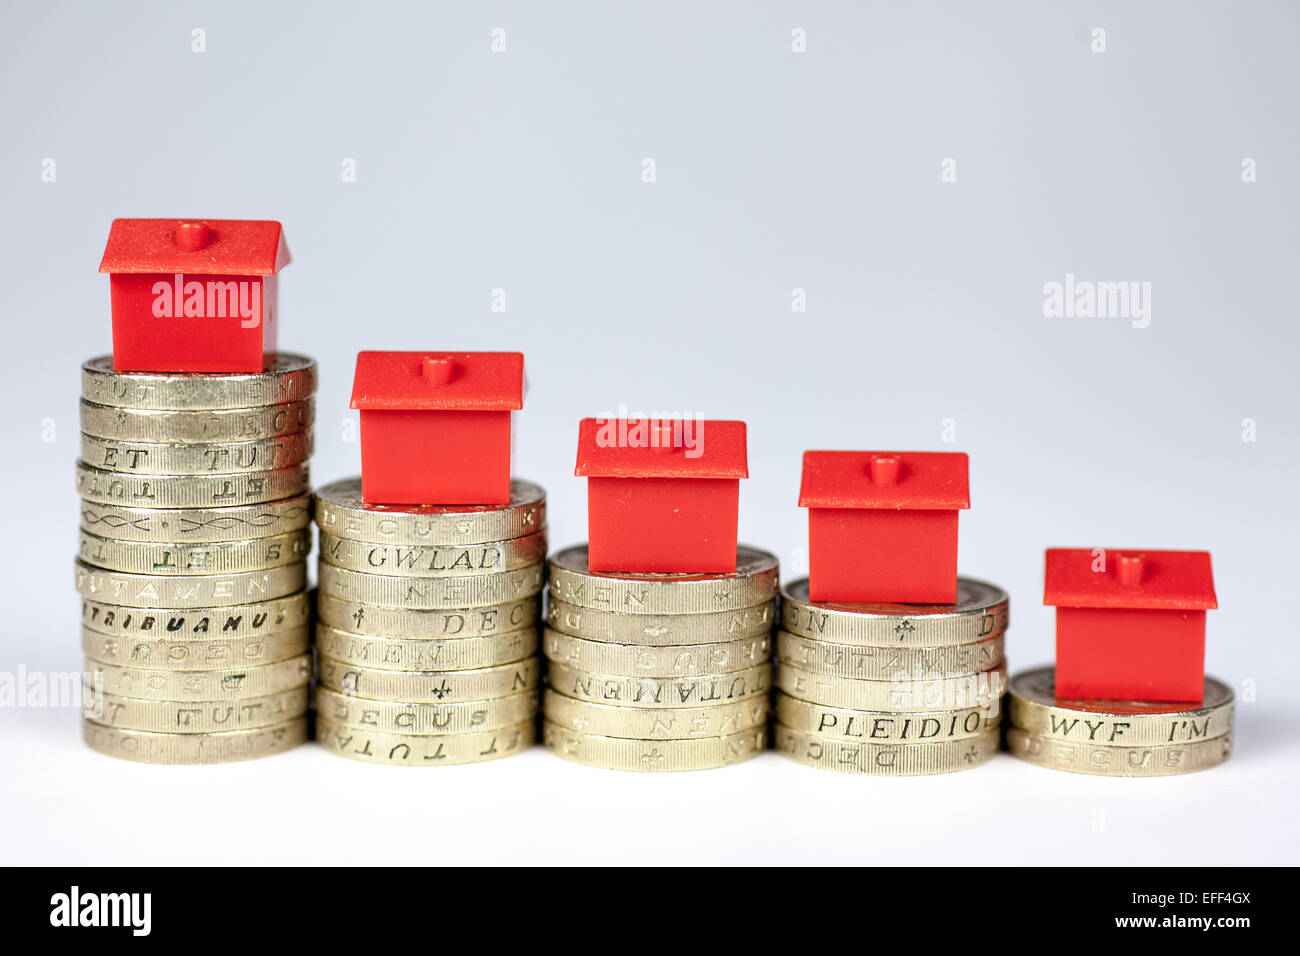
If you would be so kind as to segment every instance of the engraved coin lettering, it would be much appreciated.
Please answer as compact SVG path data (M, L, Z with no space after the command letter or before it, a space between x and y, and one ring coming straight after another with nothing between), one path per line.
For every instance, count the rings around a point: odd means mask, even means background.
M547 689L544 698L544 712L546 720L568 730L608 737L643 739L686 739L727 736L765 725L770 710L765 696L754 697L735 704L711 704L695 707L671 708L638 708L577 700Z
M142 507L164 509L210 508L268 503L304 494L309 488L308 466L304 463L272 471L192 476L146 476L103 470L79 461L76 466L76 489L85 502L135 508Z
M80 405L81 432L109 441L126 442L150 442L173 444L256 441L304 431L312 427L315 411L312 399L285 404L233 409L159 410L119 408L83 400Z
M242 639L305 627L311 617L308 594L300 592L278 599L220 607L200 607L184 609L169 609L157 607L126 607L89 599L82 601L82 624L86 629L128 639L166 639L175 640Z
M75 568L75 587L81 596L99 603L142 608L210 608L251 603L285 596L303 589L306 582L306 568L303 562L265 570L225 574L176 576L135 574L100 569L79 560Z
M529 692L487 700L450 703L424 703L380 701L345 695L323 687L317 690L317 713L334 726L386 734L415 735L447 735L495 730L516 725L535 716L539 708L537 693Z
M406 608L388 608L335 598L326 593L319 593L318 598L318 613L321 622L338 630L369 637L418 640L465 639L490 636L535 625L542 602L539 594L504 603L471 608L426 609Z
M538 660L533 658L488 668L448 671L398 671L359 666L320 655L318 665L318 679L321 686L341 694L369 699L417 703L426 702L448 703L498 698L538 689L541 673Z
M564 549L552 556L549 562L551 598L575 606L634 614L675 614L722 612L764 603L774 598L777 591L778 560L769 553L743 546L738 549L736 572L729 574L603 574L590 572L587 563L586 545Z
M82 365L82 397L97 404L126 408L162 410L201 410L237 409L302 401L312 397L316 388L316 364L311 359L285 352L279 352L264 372L243 374L209 374L195 373L173 374L114 371L112 356L102 356L89 360Z
M1230 756L1232 747L1231 733L1190 743L1160 744L1135 746L1113 745L1099 745L1039 736L1010 725L1006 730L1006 746L1011 754L1025 761L1058 770L1095 775L1127 777L1165 776L1198 771L1218 765Z
M309 739L307 717L297 717L282 723L263 728L206 733L167 733L129 730L102 725L90 720L83 720L83 736L87 745L98 752L123 759L149 763L172 764L202 764L228 762L262 757L292 749Z
M723 674L756 666L767 662L771 655L771 642L768 636L704 644L672 646L640 646L585 640L548 628L544 635L544 652L549 660L575 669L615 675L665 677Z
M874 680L914 679L919 680L960 677L993 669L1004 664L1003 635L983 641L934 647L905 646L885 647L866 645L841 644L805 638L783 630L777 633L776 647L778 659L806 671L833 676Z
M814 603L809 601L807 578L791 582L782 588L782 629L801 637L845 644L891 647L906 646L933 647L986 641L1005 632L1009 621L1009 601L1005 592L993 585L967 578L958 578L958 599L955 605L868 604Z
M546 536L540 533L506 541L464 545L441 546L427 545L388 545L354 541L321 532L321 561L351 571L421 578L464 577L516 570L538 564L545 558Z
M162 701L137 699L96 692L91 688L83 688L83 713L86 718L100 724L126 730L183 733L210 733L263 727L281 723L304 714L309 708L310 688L304 686L272 695L252 696L224 701Z
M225 638L213 635L212 639L195 639L188 637L180 639L159 638L147 639L104 633L86 628L82 629L82 647L86 656L107 663L139 668L189 670L253 666L288 659L305 653L310 648L310 629L303 626L293 630L285 630L247 637Z
M311 654L304 654L283 661L253 666L187 671L117 665L86 658L84 664L87 684L115 696L164 701L216 701L274 694L305 686L310 683L312 670Z
M775 617L775 601L770 601L732 610L708 613L664 615L660 614L629 614L572 605L553 597L548 601L547 620L551 629L583 639L641 646L667 646L712 643L727 640L741 640L770 635Z
M539 646L539 633L535 626L493 635L442 640L420 639L378 638L355 634L330 627L322 623L316 627L316 646L322 655L341 662L378 670L407 671L440 671L481 669L522 660L536 654Z
M333 566L322 561L318 566L318 580L321 593L343 601L397 608L436 609L441 608L470 608L501 604L532 596L542 590L545 568L539 564L512 571L498 572L467 577L443 578L417 578L356 572Z
M582 671L552 662L548 676L550 685L558 692L574 699L647 708L677 708L694 705L735 703L761 696L766 699L770 685L771 665L766 663L740 671L719 675L679 678L627 677Z
M607 737L572 730L547 721L544 726L544 741L547 748L564 759L601 768L648 772L713 769L745 761L759 755L766 748L766 726L761 726L726 736L683 739L661 739L647 740Z
M248 540L207 544L195 542L177 542L165 543L122 541L82 532L79 539L78 555L83 562L106 570L156 575L197 575L265 570L304 561L311 550L311 531L305 528L298 531Z
M532 719L497 730L459 734L426 735L390 734L340 726L324 716L318 716L316 737L321 746L333 753L363 762L405 766L443 766L479 762L507 757L531 747L536 739L536 721Z
M130 443L111 440L85 434L81 434L81 458L87 464L110 472L144 476L200 476L272 471L304 463L312 453L311 432L298 432L261 441L193 444Z
M774 697L774 715L777 721L790 730L841 740L871 743L903 743L952 740L977 736L998 729L1000 716L995 712L978 708L929 712L862 711L811 703L778 691Z
M962 677L920 680L879 681L837 677L813 673L781 662L776 670L776 687L790 696L811 702L849 709L872 711L915 712L969 708L989 709L997 706L1005 689L1006 677L1004 667Z
M1206 678L1203 700L1198 704L1108 701L1063 700L1055 697L1053 668L1045 667L1018 674L1011 679L1008 688L1008 718L1012 724L1036 736L1096 745L1156 745L1190 743L1231 733L1233 719L1233 695L1231 689L1215 678Z
M773 728L773 745L777 752L805 765L847 773L874 775L918 775L958 771L984 763L998 751L1000 734L997 728L968 738L920 743L884 743L851 741L797 731L776 722Z
M364 503L361 493L360 477L330 483L316 491L316 519L321 531L336 537L372 544L448 546L509 540L545 531L545 492L537 485L516 479L511 482L511 503L498 506L389 506Z

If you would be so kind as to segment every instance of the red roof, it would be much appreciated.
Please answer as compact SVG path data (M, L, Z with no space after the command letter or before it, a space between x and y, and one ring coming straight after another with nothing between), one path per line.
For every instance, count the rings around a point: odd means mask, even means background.
M364 410L463 410L492 411L521 409L523 405L523 354L516 352L363 351L358 353L351 407Z
M289 263L290 258L280 222L271 221L197 219L117 219L113 221L99 272L125 274L180 273L216 275L272 275Z
M798 506L803 507L896 510L953 510L969 508L968 457L965 453L817 451L806 451L803 457L803 470Z
M1209 552L1143 550L1139 549L1047 549L1044 604L1065 607L1144 609L1212 609L1217 607ZM1103 552L1105 570L1099 570Z
M582 477L654 477L734 479L748 478L746 428L744 422L693 419L587 419L581 420L575 475Z

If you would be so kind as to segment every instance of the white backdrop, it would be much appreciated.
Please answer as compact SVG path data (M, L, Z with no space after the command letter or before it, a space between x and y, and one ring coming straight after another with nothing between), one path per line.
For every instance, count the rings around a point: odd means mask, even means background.
M1298 13L1289 3L604 4L596 3L10 4L0 16L0 239L12 412L4 417L3 670L78 670L74 481L79 362L110 347L108 283L96 270L112 217L179 216L281 219L295 260L281 276L282 346L316 356L323 370L314 472L319 484L359 469L347 399L358 348L521 349L531 387L516 424L516 472L548 487L554 546L585 538L585 490L572 473L579 417L617 408L688 411L749 422L751 478L741 486L741 539L777 552L791 578L806 546L806 518L795 505L801 451L813 447L963 450L970 454L973 509L961 517L961 569L1010 590L1012 670L1051 661L1053 620L1040 601L1045 546L1203 548L1212 551L1221 610L1209 613L1208 667L1239 693L1237 753L1220 769L1183 778L1120 781L1054 773L1007 758L944 778L858 779L802 768L773 754L727 771L660 777L590 771L536 750L499 763L426 773L357 765L310 747L252 764L200 768L136 767L85 750L74 709L0 708L0 861L62 863L451 862L1296 863L1296 729L1297 347L1294 283L1300 173L1296 124ZM1144 316L1046 317L1044 285L1078 281L1150 283Z

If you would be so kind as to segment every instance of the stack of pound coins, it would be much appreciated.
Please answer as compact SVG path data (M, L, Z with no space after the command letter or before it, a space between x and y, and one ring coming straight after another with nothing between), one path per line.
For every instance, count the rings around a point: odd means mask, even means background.
M545 492L527 481L513 480L508 506L389 506L363 503L359 477L332 483L316 492L315 514L320 533L316 639L318 667L316 698L318 743L333 753L364 762L408 766L444 766L492 760L520 752L535 743L540 689L539 626L546 551Z
M1225 761L1232 750L1233 694L1229 687L1214 678L1206 678L1203 699L1199 704L1056 699L1053 668L1049 666L1017 674L1008 686L1006 745L1010 753L1031 763L1060 770L1106 776L1141 777L1173 775L1207 769Z
M77 488L82 500L76 587L83 601L82 642L85 655L84 736L91 748L117 757L153 763L215 763L259 757L287 750L308 739L311 603L305 590L311 541L308 460L311 453L316 367L311 359L280 352L265 372L253 374L170 374L114 372L111 356L93 359L82 365L81 459L77 464Z
M806 578L782 588L782 624L776 636L777 673L774 706L774 747L780 753L808 766L850 773L877 775L918 775L964 770L987 761L1000 747L1001 698L1005 688L1004 636L1008 623L1008 596L999 587L960 577L955 605L866 604L810 602Z
M599 768L646 771L715 769L752 758L765 749L771 674L771 640L778 583L778 560L772 555L743 545L738 549L737 570L730 574L665 574L591 573L586 545L560 551L549 560L549 598L543 644L548 663L548 687L544 702L544 738L547 748L565 759Z

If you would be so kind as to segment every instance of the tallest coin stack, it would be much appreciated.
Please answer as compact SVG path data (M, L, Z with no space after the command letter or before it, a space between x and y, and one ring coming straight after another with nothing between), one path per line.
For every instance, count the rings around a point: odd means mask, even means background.
M164 374L114 371L112 357L93 358L82 366L81 459L77 464L77 488L82 501L76 587L83 600L82 631L86 681L84 735L91 748L119 757L157 763L211 763L252 758L286 750L308 738L311 605L306 590L306 559L311 545L308 461L311 452L316 366L310 359L281 352L265 372L246 374Z

